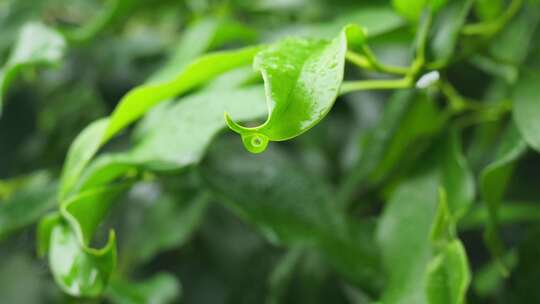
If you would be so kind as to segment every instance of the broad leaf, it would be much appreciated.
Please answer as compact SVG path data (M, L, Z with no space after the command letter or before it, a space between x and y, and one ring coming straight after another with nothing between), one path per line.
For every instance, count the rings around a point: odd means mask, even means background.
M66 46L65 42L62 36L54 30L49 28L44 25L37 23L28 23L22 29L17 42L4 66L0 71L0 116L2 111L4 95L6 95L9 85L20 71L28 67L39 65L51 65L58 64L64 54Z
M321 120L330 110L336 98L343 79L345 55L347 48L346 28L339 36L331 41L292 38L286 39L260 52L255 58L254 65L256 69L260 71L265 81L268 107L268 118L262 125L255 127L245 127L234 122L230 115L226 114L227 123L231 129L240 134L246 149L253 153L262 153L266 148L269 141L281 141L293 138L307 131Z
M428 303L435 304L461 304L465 303L466 293L471 280L471 276L464 247L458 239L448 243L434 259L429 263L427 273L427 295Z
M498 235L498 209L504 194L505 193L516 162L520 158L524 155L527 150L527 146L525 142L522 138L513 122L511 122L502 138L493 162L483 170L480 183L480 189L483 199L487 206L489 217L488 223L484 236L489 249L499 261L503 252L502 243ZM500 264L501 270L505 271L504 265Z
M524 139L530 147L540 152L540 96L538 93L538 86L540 83L540 73L536 72L529 73L526 73L519 81L514 91L513 100L514 100L513 109L514 119L518 128Z
M348 183L341 194L343 200L347 200L359 190L378 183L391 172L397 169L404 160L416 157L426 149L421 143L427 138L431 137L438 132L444 121L443 115L436 107L435 103L424 94L410 90L395 93L389 101L379 122L362 137L360 144L362 153L349 174Z
M127 243L124 249L126 254L132 263L139 263L146 262L160 252L178 247L187 242L194 232L200 225L206 213L209 201L209 196L205 193L191 197L174 197L165 196L160 198L144 207L144 216L141 222L138 223L138 227L133 227L131 235L127 236Z
M404 182L398 188L388 203L380 220L377 235L381 250L384 267L389 277L382 300L386 304L396 303L405 304L417 304L426 303L426 298L424 293L426 281L424 275L425 270L431 256L431 247L429 241L431 226L435 216L437 199L437 179L431 174L425 174Z
M475 194L472 188L472 176L464 162L459 141L456 133L450 133L430 151L426 152L428 156L413 176L401 182L391 197L385 208L379 223L377 234L383 257L383 262L389 278L381 301L386 304L395 303L412 304L431 303L427 293L428 283L426 274L432 272L429 268L430 263L438 266L434 269L452 267L445 258L435 258L441 251L440 246L446 247L448 242L453 242L455 238L455 231L456 222L468 208ZM458 291L451 289L444 292L451 293L451 297L462 298ZM434 258L441 261L433 262Z
M435 23L436 31L435 35L432 40L431 45L435 59L445 62L451 58L457 47L461 29L467 20L473 1L467 0L462 0L460 1L452 1L447 7L443 9L437 17L436 24Z
M0 206L0 241L16 231L34 223L40 219L44 214L56 205L55 194L57 188L55 183L51 181L49 176L45 174L37 174L30 177L30 179L9 198L5 201L1 201Z
M148 125L150 129L133 148L125 152L113 154L106 154L96 159L81 178L75 189L81 191L105 185L135 170L175 170L198 163L204 155L206 148L215 135L226 126L222 116L224 111L228 111L243 120L248 121L262 117L265 113L263 88L259 86L249 87L250 88L210 91L206 91L181 99L168 107L168 111L160 120Z
M168 273L160 273L141 282L132 282L118 278L113 278L107 291L105 296L114 304L136 304L141 303L164 304L171 303L178 299L181 293L181 286L179 281L172 275Z
M202 172L204 179L217 198L240 217L254 225L273 243L288 246L307 246L320 250L337 269L355 283L360 283L372 292L381 282L373 273L377 267L375 248L367 238L360 242L348 229L350 220L332 205L331 194L325 185L299 169L294 162L277 149L270 149L266 154L240 157L241 154L235 146L216 145L210 153L209 161L204 164Z

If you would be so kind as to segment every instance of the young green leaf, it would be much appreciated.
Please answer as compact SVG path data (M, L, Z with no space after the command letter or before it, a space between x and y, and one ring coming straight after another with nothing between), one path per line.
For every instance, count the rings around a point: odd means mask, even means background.
M19 72L28 67L42 65L51 65L58 64L65 52L66 44L62 36L54 30L46 26L39 23L28 23L22 28L17 42L4 66L0 71L0 115L1 115L4 99L10 84Z
M411 304L427 303L424 291L426 282L423 274L431 256L431 246L428 242L433 220L435 216L438 196L437 191L438 187L436 178L433 173L419 176L402 183L392 196L384 211L379 223L377 234L381 250L384 267L389 277L382 300L386 304L396 303Z
M98 250L84 247L81 246L77 237L69 226L60 221L53 228L51 232L50 241L49 261L55 280L60 287L67 293L74 296L80 296L93 297L99 295L103 291L107 284L116 262L116 250L114 233L110 233L108 243L102 248Z
M231 129L241 135L243 143L247 150L253 153L262 153L266 148L269 141L281 141L293 138L307 131L321 120L330 111L338 94L343 79L345 54L347 50L347 28L331 41L293 38L286 39L260 52L255 58L254 67L261 72L264 80L268 106L268 118L262 125L255 127L246 127L234 122L229 114L225 115L227 123Z
M30 177L28 181L10 197L0 203L0 241L14 232L29 225L34 223L48 211L56 205L55 194L57 190L56 183L52 182L47 174L37 174Z
M54 214L43 219L38 228L39 244L38 249L41 254L48 252L50 266L57 284L67 293L76 296L95 297L102 293L116 264L116 244L114 232L110 232L108 242L102 249L96 249L89 247L94 231L102 220L116 196L126 189L126 185L120 185L88 191L74 197L61 205L59 214Z
M428 303L433 304L461 304L465 303L466 293L471 280L471 276L465 250L463 246L459 240L455 240L448 243L435 258L431 260L428 266L426 282L427 282L426 290Z
M504 194L506 190L516 162L520 158L524 155L527 150L527 144L522 138L513 122L511 122L502 138L493 162L483 170L480 182L480 191L485 202L488 210L489 217L484 237L488 247L494 257L500 261L503 249L501 240L498 235L498 209ZM500 263L501 269L505 272L504 265Z
M444 189L449 211L452 217L457 223L469 210L474 200L476 192L473 174L463 154L461 141L457 130L450 130L449 134L446 136L441 144L440 172L440 177L441 185Z
M453 56L458 44L461 30L466 21L472 6L473 1L469 0L462 0L458 1L453 1L441 11L437 18L435 26L436 30L434 37L431 42L431 46L435 60L446 63Z

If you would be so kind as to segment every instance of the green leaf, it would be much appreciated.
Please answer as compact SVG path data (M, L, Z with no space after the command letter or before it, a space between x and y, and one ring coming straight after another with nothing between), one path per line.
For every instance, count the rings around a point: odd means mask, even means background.
M180 297L181 291L181 286L176 277L168 273L160 273L144 281L134 283L123 279L115 278L112 279L106 293L106 298L114 304L137 304L141 303L164 304L171 303Z
M493 20L497 18L502 13L503 9L503 0L477 0L474 7L477 16L482 20Z
M56 205L55 195L57 188L55 183L51 181L47 174L37 173L28 180L10 197L7 200L0 202L0 241L16 231L34 223L48 211Z
M49 261L55 280L65 293L75 296L84 296L91 297L98 296L104 289L115 266L116 260L116 249L114 233L111 231L107 244L99 250L81 247L78 238L73 232L73 230L67 225L60 222L51 230L50 242Z
M165 196L160 198L150 206L145 208L145 215L139 226L131 230L133 234L127 237L128 239L125 250L125 254L129 257L131 263L141 263L147 261L161 251L169 250L180 246L187 242L194 232L200 225L206 213L209 201L209 197L205 192L192 198L176 197Z
M427 284L426 288L428 303L437 304L461 304L465 303L466 293L471 280L471 276L465 250L459 240L454 240L446 245L437 256L432 259L428 265L427 276L426 280Z
M262 153L266 148L269 141L281 141L293 138L305 132L318 123L330 110L338 94L343 79L345 54L347 49L346 28L339 36L331 41L292 38L286 39L260 52L255 58L254 65L256 69L260 71L265 81L268 107L268 118L262 125L255 127L245 127L234 122L230 115L226 114L227 123L231 129L241 135L243 143L247 150L253 153Z
M375 126L367 131L365 135L360 138L360 156L348 176L340 194L341 200L345 203L360 190L378 184L391 173L394 172L405 164L412 162L426 149L425 141L435 135L443 125L445 118L437 108L435 103L426 95L413 90L407 90L394 93L385 107L382 116Z
M261 47L256 46L233 51L218 52L206 55L199 58L190 64L181 72L170 79L156 83L151 83L137 87L126 94L120 101L114 112L112 113L109 124L102 139L103 142L109 139L131 123L142 116L151 108L161 101L180 95L212 79L218 75L237 67L249 64L252 60L254 55L261 50Z
M108 125L108 119L104 118L93 122L84 129L77 137L71 145L64 164L60 181L60 186L58 196L60 202L65 199L72 190L90 160L97 152L101 145L101 139Z
M358 239L348 229L350 221L332 205L331 194L325 185L297 167L293 160L275 148L269 149L266 154L247 155L240 153L237 146L230 143L227 145L216 145L210 150L208 161L203 164L202 175L204 180L217 199L241 218L256 226L271 243L287 246L305 246L320 250L334 267L353 282L360 284L372 292L380 285L380 279L375 275L377 267L376 249L370 238Z
M53 214L44 218L38 227L38 249L41 254L48 252L50 266L56 282L66 293L75 296L95 297L102 293L107 284L116 263L116 244L114 232L110 231L106 245L100 249L90 248L90 242L94 232L105 215L116 196L126 189L126 185L120 185L88 191L75 196L61 205L59 214Z
M173 105L167 115L144 136L139 144L126 153L110 154L97 159L88 169L74 188L78 193L62 203L61 214L70 224L74 232L81 242L83 251L92 238L95 229L105 216L118 193L125 189L125 186L116 186L117 192L109 184L120 177L140 169L175 170L199 161L204 154L206 147L215 134L225 127L222 114L226 109L242 119L250 120L265 115L264 100L262 87L256 87L226 91L209 91L187 97ZM207 203L205 198L201 198L187 209L182 208L175 214L185 217L185 221L180 221L181 217L172 218L169 226L156 226L159 228L186 229L185 233L162 233L163 237L143 245L135 258L140 259L147 259L157 250L180 244L187 237L205 209ZM170 214L174 209L174 205L164 204L153 211L161 217L165 211ZM151 217L152 211L147 219L156 223L164 219ZM97 292L103 287L96 287L91 293ZM100 133L104 125L98 125L97 129ZM154 230L143 232L142 236L146 235ZM145 238L139 243L146 243ZM194 221L191 226L188 221ZM89 136L93 139L100 137ZM44 232L45 238L48 232Z
M430 239L434 244L436 246L441 243L445 243L455 237L455 220L450 212L448 205L447 199L447 195L445 189L441 187L439 190L439 202L436 215L431 229L430 235Z
M446 4L447 0L392 0L393 7L396 11L409 20L417 22L420 18L424 9L428 7L428 6L432 6L432 10L437 10Z
M497 38L492 41L489 50L489 54L498 61L515 65L519 67L523 64L529 53L534 42L536 41L535 34L540 24L540 6L530 3L526 3L519 13L512 20L507 26L505 26L497 36ZM519 45L521 47L515 47Z
M448 134L442 141L440 154L442 155L440 159L440 177L441 185L444 189L449 211L456 223L468 212L474 200L476 194L474 177L463 154L461 141L457 130L450 130Z
M303 27L290 29L288 27L287 32L296 30L300 36L329 39L333 38L336 32L338 32L349 24L356 24L362 27L370 38L374 38L402 27L406 22L390 8L385 6L366 6L351 12L347 12L330 22L307 25Z
M453 56L458 44L461 30L466 21L472 6L473 1L469 0L463 0L461 1L453 1L444 9L440 13L437 17L435 26L436 30L434 37L431 42L431 46L435 59L446 62Z
M304 248L298 247L296 248L292 248L281 257L269 277L269 291L266 303L269 304L275 304L282 303L287 286L290 285L292 278L293 280L294 273L300 261L305 254Z
M58 64L65 52L66 46L64 39L58 32L39 23L27 23L22 29L15 46L14 46L8 59L4 66L0 71L0 116L2 110L4 99L10 84L17 75L24 69L35 66L44 65L53 65Z
M440 141L434 143L433 148L424 153L423 164L418 166L411 176L401 182L391 196L380 219L377 234L381 249L384 267L389 277L383 295L382 302L386 304L393 303L413 304L429 303L426 293L428 282L426 275L431 260L450 242L458 241L456 237L455 228L458 220L468 209L474 197L474 191L472 175L465 163L461 150L461 145L456 132L450 132L442 137ZM451 296L460 297L453 290Z
M124 17L131 12L136 1L132 0L108 0L102 10L101 8L94 18L85 24L77 28L63 31L65 36L70 42L77 43L83 43L89 41L104 30L113 23Z
M482 171L480 183L480 191L488 209L489 218L484 236L488 247L494 257L500 262L501 270L505 273L506 271L501 259L503 248L502 242L498 235L498 209L505 193L516 162L524 155L527 150L527 146L525 142L521 137L514 123L511 122L502 138L493 162Z
M138 170L149 170L166 171L175 170L198 163L204 155L206 148L215 135L226 126L222 116L224 111L228 111L243 120L249 121L264 116L265 111L263 88L259 86L238 89L206 91L183 98L170 105L159 121L155 121L146 125L149 129L133 148L125 152L110 154L105 154L97 158L90 164L74 189L78 192L106 185L114 180Z
M139 86L127 93L122 99L110 117L99 120L90 125L79 135L70 148L62 173L59 196L60 200L64 200L73 189L84 169L101 146L120 131L139 118L154 106L163 101L180 95L210 80L220 74L237 67L248 64L261 47L252 47L234 51L220 52L206 55L194 61L171 79Z
M513 116L517 126L523 138L529 146L539 152L540 152L540 98L538 86L540 82L540 73L536 72L533 72L524 74L517 84L513 96Z
M429 240L432 225L436 212L438 195L437 191L438 187L437 179L433 172L415 177L401 183L385 207L383 214L379 221L377 236L381 249L384 268L388 275L388 279L381 302L387 304L395 303L406 304L419 304L427 302L425 292L426 280L424 273L431 256L431 246Z
M223 116L224 111L230 113L242 121L249 121L263 117L266 112L264 100L264 89L260 86L252 86L247 88L237 89L204 91L180 100L168 109L167 113L162 116L160 121L155 123L151 129L129 153L132 158L151 167L170 170L178 168L198 162L204 154L206 148L215 135L226 126Z

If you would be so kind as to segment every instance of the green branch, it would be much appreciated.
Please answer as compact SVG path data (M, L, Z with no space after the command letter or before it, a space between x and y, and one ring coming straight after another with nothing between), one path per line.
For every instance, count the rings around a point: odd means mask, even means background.
M481 35L490 36L494 35L502 30L507 23L513 18L524 4L524 0L513 0L503 14L498 18L492 20L464 26L462 30L462 34L470 36L477 35Z

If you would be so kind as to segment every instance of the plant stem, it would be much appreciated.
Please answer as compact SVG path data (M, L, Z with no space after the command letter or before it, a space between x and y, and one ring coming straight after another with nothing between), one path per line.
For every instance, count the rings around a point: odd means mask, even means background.
M462 30L462 35L482 35L491 36L497 33L515 16L522 6L524 2L523 0L513 0L503 14L498 18L492 20L464 26Z
M540 209L538 208L538 204L530 203L517 203L514 202L510 203L503 203L499 208L498 214L499 224L509 224L521 222L527 222L540 221ZM461 230L468 230L477 229L483 227L487 221L488 213L486 207L482 206L470 211L462 220L460 224Z
M372 71L390 74L399 75L406 75L409 71L409 67L404 67L387 65L379 61L369 47L370 46L365 45L363 49L363 55L352 51L347 51L346 55L346 59L361 68Z
M377 90L381 90L404 89L412 87L412 80L407 77L402 79L388 80L369 80L351 81L347 81L342 84L341 88L340 95L346 94L354 91Z

